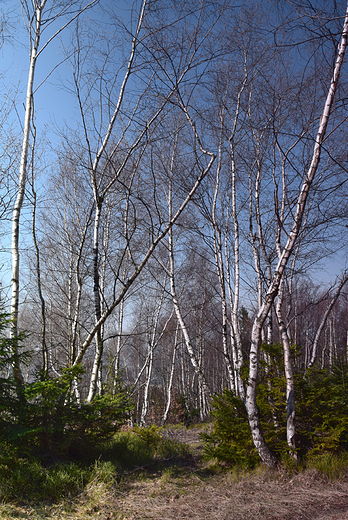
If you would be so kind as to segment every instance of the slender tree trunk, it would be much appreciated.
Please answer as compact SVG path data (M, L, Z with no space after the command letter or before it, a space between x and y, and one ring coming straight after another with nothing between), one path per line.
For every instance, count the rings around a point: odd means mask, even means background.
M172 316L172 313L164 325L160 334L157 334L160 315L163 303L165 291L166 281L166 275L163 281L161 294L154 317L150 322L151 329L149 335L148 345L147 366L146 382L145 383L143 399L143 403L140 421L140 426L146 426L146 419L149 406L149 393L152 374L153 363L153 359L154 351L163 335Z
M19 232L20 216L23 204L27 178L27 167L30 133L30 125L32 116L33 104L33 90L36 61L39 45L41 33L42 13L47 0L43 0L35 9L34 19L35 27L33 40L30 40L31 49L25 108L25 116L23 128L23 135L21 156L17 195L12 216L12 241L11 245L12 255L12 274L11 281L12 287L11 310L12 321L11 328L11 337L14 342L18 335L19 286ZM24 381L19 362L17 348L14 347L15 352L14 374L19 394L22 395L22 389ZM31 39L31 25L29 28L29 35Z
M93 246L93 283L94 303L95 323L98 323L102 314L100 297L101 299L99 268L99 232L101 212L102 210L103 199L99 198L98 199L95 216ZM89 391L87 399L88 403L92 401L97 391L97 386L98 374L100 367L103 351L103 347L102 328L100 327L96 332L95 341L96 339L96 351L93 364L90 383Z
M177 296L175 282L174 244L172 226L168 232L169 271L170 287L173 304L177 319L181 329L189 356L196 375L198 379L198 384L202 397L202 406L200 410L201 420L205 419L209 410L209 404L210 393L203 371L195 354L187 328L182 315ZM172 187L171 180L168 190L168 204L169 222L172 222ZM173 155L174 159L175 148L174 146Z
M182 332L188 353L193 367L198 380L198 385L202 392L202 396L203 406L201 410L201 419L203 420L206 418L209 408L208 402L210 397L210 393L204 374L197 358L194 352L188 331L181 312L176 293L174 274L174 262L173 245L172 230L170 230L169 235L170 272L170 279L171 291L175 312Z
M289 454L295 461L297 458L295 440L296 429L295 428L295 388L291 355L290 342L288 330L283 317L283 308L285 293L285 275L283 274L280 282L277 302L276 303L276 315L281 339L283 347L284 357L284 367L286 380L287 426L287 443L289 447ZM278 223L276 239L276 247L278 259L280 259L282 250L281 245L281 240L285 217L286 197L286 189L287 191L286 178L285 161L289 152L293 146L286 152L284 157L276 138L276 144L281 158L282 170L282 185L280 205L279 211L278 190L278 185L275 178L275 172L273 172L273 176L275 187L275 197L276 211ZM274 164L276 164L275 157Z
M278 462L267 446L262 432L256 400L256 395L259 361L259 354L263 325L270 311L272 305L278 293L280 283L299 234L301 227L308 195L319 165L322 146L326 131L342 65L345 56L348 32L348 4L347 6L342 35L335 64L333 76L320 121L318 132L316 138L310 167L304 177L298 200L292 228L289 234L267 292L253 324L252 333L250 355L249 374L246 403L246 407L254 443L263 462L269 466L273 466Z
M36 228L37 195L34 184L34 154L32 154L32 162L31 166L32 176L31 183L33 199L32 204L33 204L32 215L32 232L36 261L36 273L37 285L40 303L41 317L41 335L42 357L42 370L43 374L48 374L49 364L48 348L46 338L46 327L47 323L46 318L46 303L43 295L42 286L41 271L40 252L37 239ZM33 128L33 149L34 151L35 135L36 135L35 128Z
M334 334L334 329L333 316L331 316L329 322L329 372L332 373L332 369L334 362L335 355Z
M234 371L232 364L228 347L228 322L227 305L225 273L225 268L223 256L223 249L221 232L217 217L217 200L220 187L221 151L221 148L220 146L217 168L212 213L212 220L211 222L213 230L214 250L215 262L219 281L222 313L222 333L223 351L227 370L229 387L232 390L236 393L237 389L235 388Z
M230 268L228 255L226 255L228 278L228 286L231 309L231 317L234 342L233 349L235 353L234 364L234 372L236 384L236 393L244 402L245 398L245 390L243 381L241 375L241 370L243 362L242 344L239 321L239 314L240 274L240 242L239 225L237 207L236 167L234 146L233 145L233 140L236 128L238 118L240 97L244 87L247 77L246 75L242 88L239 93L237 109L232 135L230 137L231 170L232 172L232 214L234 229L234 297L232 297L232 292L230 274Z
M315 336L312 347L311 356L309 361L307 364L308 369L312 367L316 361L319 341L324 327L340 294L344 286L348 280L348 273L346 272L343 277L333 296L332 297L320 323Z
M119 306L118 313L119 311L118 320L118 333L116 349L115 357L114 372L114 386L119 376L120 368L120 357L122 346L123 321L124 313L124 300L122 300Z
M276 307L276 312L280 334L283 346L284 356L284 365L286 381L287 425L287 442L289 449L290 456L295 460L297 459L295 440L296 429L295 428L295 388L291 355L290 342L286 326L283 318L282 311L284 288L284 280L283 278L280 287L278 299Z
M149 404L149 392L152 373L153 361L153 344L148 344L148 358L146 378L145 387L144 385L143 403L140 420L140 426L145 428L146 424L146 420Z
M165 410L163 415L162 424L162 425L166 423L168 416L171 404L171 398L172 388L174 376L176 356L176 354L178 347L178 341L177 343L178 338L179 324L178 322L177 325L175 335L173 352L171 365L170 374L167 390L167 398Z

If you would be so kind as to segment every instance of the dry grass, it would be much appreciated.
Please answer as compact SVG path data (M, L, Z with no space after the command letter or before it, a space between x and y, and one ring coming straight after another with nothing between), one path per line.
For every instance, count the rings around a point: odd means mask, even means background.
M305 473L291 479L279 474L265 471L242 476L238 480L234 474L216 475L202 479L195 473L185 478L158 478L141 482L135 482L130 486L127 496L117 499L117 507L120 513L118 518L130 520L151 519L200 520L204 519L219 520L246 520L257 519L270 520L319 519L342 520L348 517L348 482L325 483L315 473Z
M175 439L184 441L194 448L194 454L191 459L172 465L154 466L131 474L121 479L119 483L108 484L97 479L92 482L78 500L71 503L67 502L55 506L29 507L18 507L11 505L0 506L0 518L6 519L25 518L36 520L47 519L81 520L92 519L115 520L256 520L348 520L348 475L336 481L325 480L314 470L308 470L296 475L291 475L283 471L270 471L264 468L259 468L252 472L238 473L234 471L214 472L212 467L203 464L199 458L198 430L172 430L167 434Z

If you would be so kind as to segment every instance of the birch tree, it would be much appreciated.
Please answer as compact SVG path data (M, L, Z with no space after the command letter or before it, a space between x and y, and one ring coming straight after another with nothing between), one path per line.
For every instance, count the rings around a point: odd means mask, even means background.
M11 336L14 341L18 334L19 283L19 244L20 218L26 188L28 169L28 159L30 146L31 126L34 119L34 95L35 91L34 82L36 68L40 55L59 34L75 19L84 11L93 6L97 1L93 0L82 7L75 2L67 2L55 7L47 0L36 1L31 4L23 0L21 5L29 40L29 68L26 92L24 121L20 163L19 170L17 194L12 213L12 241L11 245L12 255L12 275L11 279L12 287L11 312L12 317ZM51 34L46 39L45 43L40 47L40 41L44 32L61 18L67 20L57 31L53 29ZM14 365L14 374L19 390L23 385L23 378L18 361Z
M249 373L246 401L246 405L251 431L255 445L261 458L265 464L272 466L276 464L276 460L266 445L261 429L256 402L256 395L259 353L261 338L262 327L268 315L272 305L278 293L280 284L287 264L295 246L300 230L309 192L319 166L322 149L341 70L345 56L348 32L348 5L338 49L333 74L321 116L309 168L304 174L303 181L298 198L292 227L281 253L270 284L253 324L251 343Z
M311 368L314 364L317 358L318 348L318 344L322 333L329 316L332 310L340 295L343 288L348 280L348 274L344 273L341 278L341 280L332 296L328 305L323 315L319 325L313 342L312 349L309 361L307 368Z
M91 99L90 91L84 83L83 68L86 57L81 51L83 47L81 41L76 52L74 80L84 134L87 163L86 168L90 173L90 181L94 202L93 261L94 268L93 283L95 324L74 362L79 364L94 338L96 342L95 361L90 383L89 400L93 399L96 389L96 376L103 351L102 326L121 302L148 262L153 252L169 231L186 207L209 170L215 156L200 146L197 172L183 197L177 211L166 224L159 215L154 219L151 215L152 207L156 213L157 196L156 187L147 188L150 179L146 173L146 156L149 136L156 135L157 126L166 113L169 100L179 97L179 110L184 112L194 138L198 142L193 122L180 95L180 90L191 70L196 67L203 43L210 29L200 25L194 30L201 32L201 42L191 48L182 61L178 60L178 69L170 72L163 68L166 58L159 57L154 63L154 72L150 76L138 96L133 97L135 75L140 69L143 58L144 47L147 52L150 47L149 39L154 35L148 30L152 28L147 20L151 15L151 9L144 0L138 14L138 20L130 44L130 54L125 66L120 66L124 73L117 95L117 84L113 90L113 99L108 94L109 104L105 108L107 113L112 102L116 108L105 116L102 92L99 92L101 101L99 117L100 129L96 137L93 133L93 124L89 118L96 113L86 108ZM113 276L111 296L103 312L101 302L104 297L100 289L100 228L103 216L105 199L113 193L123 193L123 200L118 209L123 211L124 235L118 247L121 252L116 265L108 273ZM144 105L149 99L148 94L157 86L153 81L157 74L163 75L167 82L161 96L156 96L156 102L150 101L144 121ZM129 264L128 279L122 285L118 276L126 260ZM150 238L150 243L143 246L145 254L139 254L139 241L145 230ZM149 190L153 189L155 202L146 199ZM124 115L124 108L128 102L130 108L128 119ZM150 217L147 229L140 226L148 224L145 218L147 211ZM144 195L140 195L141 186L145 187ZM103 66L106 69L109 54ZM157 48L160 43L157 35ZM104 124L104 116L108 122Z

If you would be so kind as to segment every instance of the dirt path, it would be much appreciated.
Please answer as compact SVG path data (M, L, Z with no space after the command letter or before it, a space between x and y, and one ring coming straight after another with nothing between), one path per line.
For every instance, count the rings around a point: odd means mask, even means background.
M244 477L237 483L231 475L215 476L206 481L199 481L199 476L193 475L188 481L162 478L151 481L133 483L125 497L119 496L117 500L117 506L124 516L118 517L130 520L150 519L155 520L247 520L251 519L276 520L348 520L348 482L324 483L314 474L306 474L306 480L297 477L289 481L278 481L258 476L251 478Z
M111 488L100 482L95 482L76 500L49 507L17 507L9 505L0 505L0 519L8 520L18 518L37 520L45 519L76 520L98 519L103 520L348 520L348 469L345 477L337 481L323 480L315 469L291 476L281 471L273 472L261 467L254 471L242 474L226 470L218 474L202 463L200 456L202 447L199 438L199 431L182 429L166 432L168 437L189 445L193 453L192 458L172 461L161 465L156 465L132 472Z
M316 471L308 471L292 477L281 473L270 472L264 469L260 469L251 474L237 475L232 471L218 475L209 476L202 471L199 461L196 467L192 467L191 472L182 473L179 468L169 468L160 475L131 483L125 494L120 493L114 503L120 513L119 518L126 520L261 520L348 520L348 478L333 482L323 480ZM168 437L187 444L193 449L198 461L201 451L201 444L199 438L199 429L167 431Z

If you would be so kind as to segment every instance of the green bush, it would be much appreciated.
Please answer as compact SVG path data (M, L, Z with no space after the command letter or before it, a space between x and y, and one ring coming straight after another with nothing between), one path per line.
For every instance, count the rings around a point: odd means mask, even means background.
M35 455L45 462L49 463L55 459L80 460L91 460L92 456L97 456L98 447L108 439L112 437L129 415L132 405L126 391L121 389L115 396L108 395L98 396L90 403L78 403L72 390L72 382L82 375L82 369L77 366L72 368L64 369L61 377L53 378L46 376L26 386L25 393L27 401L24 419L16 425L11 440L17 446L24 446L31 449Z
M81 365L64 369L60 377L52 377L47 372L37 371L33 382L18 386L12 374L15 362L28 362L31 354L20 349L25 337L24 333L13 339L7 337L7 329L11 322L10 316L2 310L0 302L0 438L2 445L7 443L21 457L36 457L46 465L62 460L72 460L87 459L97 454L100 445L112 437L131 412L133 406L126 391L118 381L116 393L98 396L89 404L77 402L73 389L73 383L80 379L83 373Z
M348 381L348 366L334 366L330 373L313 369L309 372L295 375L296 441L298 455L303 458L308 454L312 455L325 452L339 453L348 448L348 395L346 389L346 381ZM202 435L205 444L204 453L207 458L247 467L253 467L259 460L253 444L244 403L228 389L212 398L212 416L214 420L214 428L211 433ZM260 364L260 379L257 392L257 405L259 410L262 429L268 446L280 459L285 460L288 455L288 448L286 440L286 381L282 372L283 362L281 345L276 344L271 347L263 344L263 350L267 352L268 365L263 360Z
M338 453L348 449L348 396L346 386L348 379L348 369L347 365L333 367L331 373L321 370L312 370L297 381L296 405L297 409L297 420L296 424L297 434L297 443L300 456L310 452L313 454L328 451L332 453Z
M13 341L6 337L6 328L10 322L7 315L0 314L0 500L58 501L62 498L73 497L90 485L101 484L112 485L118 472L151 463L161 457L178 454L179 448L167 439L162 438L159 428L151 427L130 432L119 432L120 427L131 414L133 405L127 392L119 381L116 390L97 397L89 404L77 402L73 388L74 383L81 377L83 372L80 366L65 369L60 377L51 377L46 373L38 372L33 381L23 386L19 392L14 378L1 376L11 372L23 336ZM19 355L20 361L29 359L29 353Z
M42 501L57 501L62 498L72 497L80 493L91 478L92 469L80 467L79 465L73 463L65 464L59 464L45 469L38 460L18 458L12 454L10 460L5 461L4 457L0 457L0 500L5 501L12 500L16 501L21 500Z
M204 454L207 459L215 459L245 467L252 467L256 465L259 459L258 455L253 443L248 422L247 415L244 404L239 398L235 397L231 391L225 389L223 393L213 396L212 401L212 408L211 415L214 420L214 430L209 434L202 433L201 436L204 442Z
M13 373L13 367L16 361L26 365L29 361L30 357L30 352L23 352L22 343L26 337L23 332L16 338L11 338L7 337L7 330L12 321L8 313L2 310L0 301L0 436L2 432L10 432L14 423L18 422L18 418L24 411L23 404L23 395L20 395Z
M151 459L165 459L176 456L182 456L186 457L189 456L189 451L186 446L180 443L162 436L163 427L159 427L155 425L152 425L144 428L136 427L132 428L134 433L139 439L139 444Z

